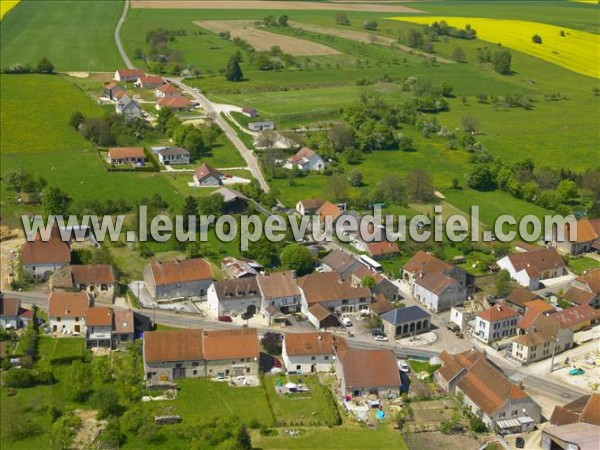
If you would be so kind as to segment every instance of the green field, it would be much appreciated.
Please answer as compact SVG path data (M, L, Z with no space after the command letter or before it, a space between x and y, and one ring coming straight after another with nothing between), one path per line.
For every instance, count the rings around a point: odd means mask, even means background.
M23 0L1 21L0 28L2 36L1 45L1 55L2 67L18 64L26 64L35 65L42 57L48 57L59 71L113 71L123 65L114 42L113 32L122 10L123 2L119 0L109 1L47 1Z

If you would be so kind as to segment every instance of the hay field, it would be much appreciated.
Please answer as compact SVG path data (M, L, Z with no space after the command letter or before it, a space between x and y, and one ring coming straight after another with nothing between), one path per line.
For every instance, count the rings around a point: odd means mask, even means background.
M419 24L430 24L434 22L445 20L449 25L462 28L469 23L477 31L478 38L495 44L499 43L508 48L536 57L574 72L595 78L600 78L600 35L542 23L528 21L482 18L456 17L407 16L409 17L397 17L392 19ZM536 34L542 38L542 44L534 43L531 37Z
M7 12L8 12L18 4L20 0L2 0L0 3L0 20L4 17Z
M164 9L219 9L250 10L306 10L357 11L386 12L409 13L423 13L423 11L396 4L380 4L358 3L342 4L344 3L319 3L299 1L280 1L250 0L192 0L188 1L184 0L132 0L131 5L132 8Z
M229 32L233 38L238 37L245 40L256 49L260 51L266 51L270 50L272 46L278 46L286 53L297 56L330 55L335 55L342 54L337 50L321 44L293 37L272 33L256 28L253 21L243 20L208 20L206 21L194 21L193 23L214 33Z

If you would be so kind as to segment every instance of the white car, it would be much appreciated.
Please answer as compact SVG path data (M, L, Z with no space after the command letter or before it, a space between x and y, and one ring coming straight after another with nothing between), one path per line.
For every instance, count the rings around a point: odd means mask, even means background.
M353 324L351 320L347 317L343 317L341 320L342 324L346 327L350 327L354 325Z
M375 336L375 338L376 341L384 342L388 342L388 340L387 336L383 335L379 335Z
M410 372L410 369L406 361L404 360L398 360L397 363L398 368L401 372L408 373Z

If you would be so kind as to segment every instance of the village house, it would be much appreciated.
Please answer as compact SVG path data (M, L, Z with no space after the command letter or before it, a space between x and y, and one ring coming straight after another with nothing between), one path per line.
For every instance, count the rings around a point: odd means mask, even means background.
M30 275L35 282L46 280L54 273L61 268L69 264L71 260L70 246L62 240L58 227L54 227L51 231L49 239L45 242L38 232L32 241L27 240L21 248L21 262L24 275Z
M116 101L116 93L119 91L124 91L124 88L118 84L114 82L110 82L104 86L103 94L103 98L104 97L112 101Z
M556 405L549 420L552 425L558 426L581 422L591 424L600 427L600 397L600 393L592 393L581 397L563 406ZM600 439L600 428L599 427L597 437Z
M258 116L259 115L256 109L248 107L244 107L241 112L244 116L253 118Z
M573 333L568 327L564 327L556 320L552 316L539 315L520 335L513 340L511 351L511 358L522 364L527 364L542 360L572 348L573 344Z
M600 394L594 393L590 395L585 395L563 406L556 405L549 421L552 426L544 428L542 432L541 444L544 449L596 449L600 448Z
M444 351L439 356L442 361L442 366L434 375L436 380L447 393L462 393L464 405L474 414L480 417L485 424L492 430L517 432L530 431L541 421L541 407L534 401L517 385L510 382L506 377L487 361L484 355L473 349L455 355L451 355Z
M245 278L217 281L208 288L207 301L207 305L211 314L215 317L226 315L230 315L235 316L245 314L249 317L254 315L261 310L262 296L255 276L250 278Z
M87 292L97 301L113 303L114 295L114 290L116 282L112 266L100 264L92 264L88 265L74 265L66 266L57 271L51 278L49 284L51 289L72 289Z
M136 334L135 325L136 313L130 310L125 311L121 310L114 311L114 322L112 332L112 336L113 342L116 348L120 348L135 341ZM147 327L143 329L149 329Z
M467 299L467 276L465 271L441 260L423 251L418 251L403 267L403 279L410 285L413 297L423 304L430 310L436 313L446 311Z
M376 316L380 316L386 313L395 309L394 305L387 299L385 295L378 293L374 294L370 304L370 310L372 314Z
M92 300L88 294L84 292L52 292L49 296L48 301L49 309L48 313L51 332L65 334L86 334L85 316L92 305Z
M310 199L301 200L296 203L296 212L302 216L307 216L316 214L317 210L324 204L324 200L317 198L308 198Z
M255 277L264 269L262 265L253 260L245 259L239 259L232 257L225 257L221 263L221 269L226 278L232 279L239 278Z
M283 168L292 169L296 168L300 170L309 171L322 171L325 167L325 162L318 154L308 147L303 147L295 154L288 158Z
M204 163L196 169L195 169L193 177L194 182L196 186L200 187L209 186L209 187L220 186L223 184L224 175L216 170L211 166Z
M600 251L600 218L594 219L583 218L576 221L576 226L572 231L570 223L565 224L564 227L554 230L552 237L552 244L556 247L559 252L570 255L578 255L589 252L596 251ZM570 236L574 234L573 238Z
M321 266L324 270L329 272L333 271L338 273L342 279L350 279L355 271L360 267L366 267L359 262L351 253L341 250L335 249L324 257L321 262ZM357 275L361 280L360 275Z
M470 329L474 328L475 322L475 312L473 305L469 302L464 302L469 303L468 306L465 304L462 306L455 306L451 308L450 315L450 324L455 324L463 333L467 333Z
M353 287L350 282L341 280L338 274L334 272L323 272L310 274L298 279L297 283L302 295L302 311L306 316L309 308L316 304L320 304L331 312L343 313L352 312L357 312L368 309L371 296L370 290L365 287Z
M260 351L257 330L250 328L210 331L197 329L173 331L157 331L144 333L143 354L146 379L150 381L165 382L183 378L257 376Z
M343 211L340 207L328 201L327 201L318 208L317 213L322 228L324 228L329 221L333 228L335 225L336 220L342 215ZM332 233L333 229L332 227Z
M120 115L124 115L127 119L138 118L142 117L142 110L139 104L128 96L125 95L118 99L115 105L115 112Z
M346 350L347 346L344 339L327 332L311 332L307 333L285 333L282 348L282 358L287 371L291 371L300 373L331 372L335 367L336 351Z
M249 130L256 132L262 131L273 130L275 129L274 122L270 121L263 121L261 122L252 122L248 123L248 126Z
M0 327L7 329L18 329L26 327L33 318L33 311L21 307L21 300L17 298L7 298L0 292Z
M400 288L381 274L367 267L363 264L359 262L359 265L350 270L346 271L346 278L342 274L342 279L347 279L348 272L350 276L349 278L353 286L362 286L365 279L370 278L374 281L370 287L372 294L382 294L386 299L393 300L398 300L402 299L400 292Z
M175 86L170 83L166 83L154 89L155 97L161 98L182 97L181 92Z
M377 241L369 242L365 242L360 240L358 241L364 242L364 251L367 255L376 260L391 258L398 256L400 250L398 246L395 242L390 242L386 240Z
M305 314L309 322L319 330L325 330L331 328L341 327L342 325L337 315L319 303L316 303L308 308L307 312Z
M90 348L112 348L112 333L114 321L114 312L112 308L104 306L95 306L89 308L85 316L86 336L86 345Z
M114 80L120 82L118 81L129 82L134 82L140 78L145 76L144 70L139 69L120 69L115 72Z
M510 307L514 309L520 314L524 314L526 307L525 303L535 300L540 300L542 299L539 295L524 288L520 286L518 286L510 292L510 294L506 297L505 301Z
M542 300L538 299L539 300L534 300L525 302L525 311L522 316L518 323L518 328L520 333L522 333L529 329L538 317L542 315L547 315L551 314L555 312L555 308L550 304Z
M556 249L542 249L534 251L514 253L506 256L497 261L499 267L508 271L511 277L520 285L525 287L530 290L536 290L540 288L540 281L561 276L566 273L564 263Z
M578 277L570 283L569 288L561 295L562 299L573 305L588 305L596 309L600 309L600 269L596 269Z
M517 325L519 318L519 313L515 310L505 304L499 303L490 308L475 314L475 324L473 336L487 344L516 335L517 333Z
M428 312L417 306L408 306L410 307L398 308L385 313L381 317L385 334L390 338L394 339L421 334L430 331L431 320L431 316Z
M186 112L191 108L192 104L190 100L185 97L181 96L174 96L168 97L164 96L166 97L161 97L157 100L155 108L160 111L163 108L167 108L174 112Z
M186 149L179 147L166 147L156 152L160 163L164 165L190 164L190 152Z
M390 350L350 350L338 352L336 360L336 374L339 381L342 395L349 397L359 397L371 394L381 397L400 396L401 381L395 354Z
M555 321L556 321L564 328L568 328L575 332L585 329L587 329L596 324L600 318L600 311L593 308L588 305L587 304L571 307L555 313L550 316Z
M136 166L144 166L145 160L144 149L141 147L117 147L115 148L109 148L107 156L107 163L116 165L129 164Z
M197 297L204 297L207 293L213 281L213 275L211 266L205 259L197 258L191 259L159 262L161 261L156 261L147 265L144 271L144 284L145 288L152 298L157 301L176 298Z
M134 82L134 86L139 88L148 89L155 89L163 85L165 82L161 76L149 75L145 76L141 76Z
M301 296L300 291L296 283L296 275L295 271L281 271L279 272L273 272L269 274L261 274L256 278L262 298L261 313L267 318L272 319L277 313L284 314L293 313L300 310L301 302Z

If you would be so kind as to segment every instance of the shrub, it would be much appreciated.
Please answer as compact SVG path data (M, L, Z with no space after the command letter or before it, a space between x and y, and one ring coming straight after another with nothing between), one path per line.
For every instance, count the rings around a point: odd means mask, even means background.
M5 374L4 378L4 382L6 386L16 388L23 388L35 386L36 382L36 378L34 374L31 370L18 368L12 368Z
M532 42L538 44L542 44L542 39L540 35L534 34L532 37Z

